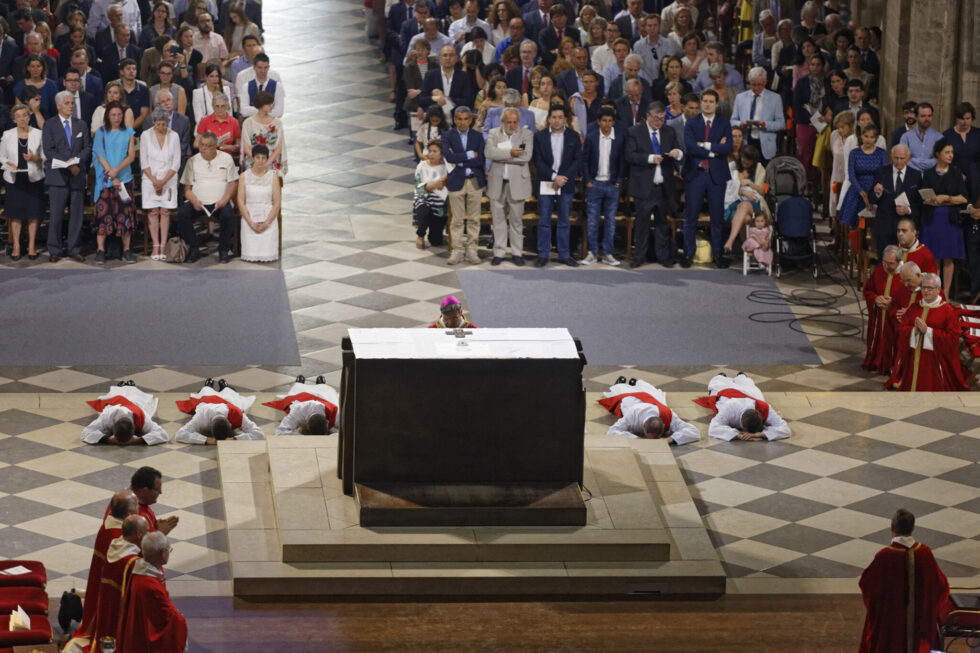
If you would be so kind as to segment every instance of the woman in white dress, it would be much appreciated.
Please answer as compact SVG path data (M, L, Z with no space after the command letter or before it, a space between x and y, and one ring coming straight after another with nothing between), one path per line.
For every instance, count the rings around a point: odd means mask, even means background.
M257 145L252 148L251 160L253 165L241 175L238 187L237 203L242 216L242 222L240 230L241 240L241 258L246 261L261 262L270 262L278 259L278 249L279 237L278 216L281 199L281 185L276 174L269 169L269 148L263 145Z
M253 148L258 145L266 145L269 150L269 167L281 177L285 176L288 170L284 139L283 126L281 120L271 115L275 97L266 91L259 91L253 97L252 104L257 110L256 114L247 118L242 124L241 133L241 163L243 169L248 169L251 165L250 157Z
M150 259L166 261L165 247L169 230L169 211L177 207L177 176L181 162L181 148L179 135L168 127L170 115L163 109L157 109L151 114L152 128L144 131L140 139L140 167L143 173L141 185L143 209L147 211L149 229L153 244L153 253Z
M192 96L192 106L196 125L203 117L213 113L213 100L216 95L223 94L233 103L233 87L222 79L221 67L215 64L208 64L205 69L205 82L198 88L194 89Z

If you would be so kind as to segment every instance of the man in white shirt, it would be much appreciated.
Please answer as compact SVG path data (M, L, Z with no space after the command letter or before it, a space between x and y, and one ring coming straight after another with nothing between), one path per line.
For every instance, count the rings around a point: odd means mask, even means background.
M413 56L415 41L424 38L430 43L430 52L441 52L447 46L454 47L451 39L447 36L438 30L439 25L437 19L431 17L424 20L422 32L413 36L409 42L406 51L403 61L403 65L407 65L410 57Z
M700 439L700 432L695 426L684 421L667 406L665 392L642 380L634 378L628 380L621 376L599 402L620 419L609 428L607 435L623 435L629 438L666 439L669 445L686 444Z
M175 438L177 442L192 444L214 445L220 440L232 439L241 440L257 440L265 438L261 428L247 416L246 412L255 401L255 396L241 396L222 379L219 383L219 391L214 390L214 380L209 378L199 392L191 394L188 400L178 401L177 406L182 412L193 414L192 418L178 430ZM233 435L235 430L241 430L238 436Z
M137 0L94 0L88 15L89 19L86 25L86 36L93 41L98 31L109 25L107 10L109 6L114 5L122 9L122 21L130 27L134 39L138 39L144 21Z
M711 409L716 413L709 425L708 436L728 441L735 439L746 441L767 441L788 438L791 430L781 416L765 402L763 395L754 382L740 371L733 379L723 373L716 375L708 383L709 396L694 400L695 402Z
M180 180L184 186L186 202L177 210L181 236L189 246L185 262L193 263L200 259L197 236L193 221L204 215L220 224L219 246L219 261L227 264L230 260L234 231L234 211L230 201L237 189L238 169L230 155L217 149L217 138L213 132L206 132L198 137L199 153L188 160Z
M478 0L467 0L464 8L465 16L455 21L450 25L448 36L458 51L461 49L466 42L466 35L471 32L474 27L480 27L485 31L488 36L488 40L492 43L492 29L488 23L478 17L480 7Z
M244 70L239 74L236 83L236 96L240 103L239 110L243 119L256 114L258 110L251 104L256 92L263 91L270 93L275 99L271 115L282 118L284 111L284 89L279 73L270 70L270 61L268 55L260 52L254 56L252 67Z
M293 385L285 395L278 395L278 400L262 404L287 413L275 431L276 435L296 434L315 435L325 435L335 424L338 416L339 396L336 390L327 384L323 376L318 376L313 385L307 384L304 376L299 375Z
M158 403L157 399L135 387L135 383L131 380L110 387L108 393L86 403L100 413L82 432L82 440L89 444L113 444L123 446L143 444L152 445L168 442L170 437L153 419Z
M647 36L634 44L633 53L637 54L643 58L643 65L640 75L651 84L661 76L661 63L663 59L676 53L677 47L674 42L660 34L660 16L653 14L647 18Z
M597 47L593 48L591 56L591 69L603 75L606 68L611 64L616 63L616 57L613 51L613 46L615 42L620 36L619 25L614 22L608 21L598 16L593 22L602 21L598 23L604 27L605 42ZM607 80L604 88L609 88L611 81Z

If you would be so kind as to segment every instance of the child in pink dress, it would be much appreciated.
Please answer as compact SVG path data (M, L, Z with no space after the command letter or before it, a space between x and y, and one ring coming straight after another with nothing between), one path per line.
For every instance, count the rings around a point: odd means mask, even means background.
M742 249L757 260L760 264L767 265L771 265L773 261L773 255L770 245L772 233L772 227L768 223L766 215L760 212L754 218L753 226L749 228L749 233L742 245Z

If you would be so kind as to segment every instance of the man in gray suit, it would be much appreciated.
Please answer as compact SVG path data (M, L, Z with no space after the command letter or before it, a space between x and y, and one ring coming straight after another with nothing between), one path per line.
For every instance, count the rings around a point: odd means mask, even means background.
M50 262L57 262L63 254L61 238L63 214L67 204L69 211L67 253L73 261L82 262L80 238L83 224L83 209L87 179L87 171L91 156L91 143L88 125L83 121L74 117L74 95L67 91L61 91L55 97L58 114L46 121L42 133L42 145L45 157L45 183L50 203L50 221L47 246ZM64 163L72 162L70 166L52 167L55 160Z
M491 129L486 139L485 150L486 159L493 162L490 168L487 191L491 206L494 243L492 265L500 265L506 253L509 234L513 264L523 267L523 224L524 202L532 193L531 175L528 165L533 153L533 132L520 125L520 113L515 107L506 107L501 114L501 126Z
M687 93L682 98L682 115L667 122L667 127L672 128L675 132L678 138L678 146L683 153L687 150L684 141L684 131L687 120L697 115L700 111L700 101L698 96L693 93Z

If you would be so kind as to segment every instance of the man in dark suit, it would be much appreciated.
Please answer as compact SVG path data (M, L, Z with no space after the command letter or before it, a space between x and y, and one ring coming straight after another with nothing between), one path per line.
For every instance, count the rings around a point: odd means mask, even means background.
M699 215L703 200L707 197L711 224L711 249L718 267L727 268L731 261L723 256L724 198L725 187L730 177L727 156L732 150L732 134L729 120L717 115L718 95L713 89L707 89L701 95L701 113L688 121L685 126L685 144L687 159L684 177L685 187L684 255L681 261L682 267L689 268L696 250L695 235Z
M697 95L693 93L689 93L682 96L683 111L681 115L667 122L667 127L673 129L677 138L678 146L684 152L686 152L686 147L684 141L684 132L687 120L691 119L699 113L700 109L700 101Z
M574 50L572 59L573 67L561 73L556 80L558 88L564 91L569 99L574 93L584 92L584 75L589 72L594 72L596 79L596 91L600 99L605 95L602 75L595 71L589 71L589 53L586 47L578 47Z
M0 86L3 90L6 104L13 104L12 91L12 87L14 82L13 73L14 69L13 65L20 51L14 40L9 36L4 35L2 25L0 25Z
M645 123L631 127L626 137L624 158L630 166L630 195L634 197L635 209L634 240L630 268L637 268L647 260L651 220L653 215L654 249L658 263L668 268L674 265L674 245L671 239L668 218L674 202L674 174L684 155L677 140L675 130L665 127L665 107L658 102L652 102L647 110Z
M448 262L453 265L462 261L465 253L466 262L479 265L478 243L482 197L486 184L483 135L471 128L474 117L468 105L456 106L454 117L455 128L443 133L443 152L445 161L455 166L447 176L446 182L452 219L450 228L453 250ZM464 224L468 238L468 243L464 248ZM492 264L499 265L502 260L495 258Z
M620 191L625 171L623 153L626 129L616 122L614 111L607 107L599 110L598 119L598 129L589 131L584 147L583 174L586 186L588 256L580 262L588 265L599 260L611 266L617 266L621 263L612 254ZM598 236L600 221L605 219L601 249Z
M132 59L137 62L137 70L142 54L141 50L135 45L130 42L131 34L129 26L124 24L118 24L115 29L116 43L102 52L102 77L104 84L119 78L119 63L125 59Z
M871 203L877 206L874 223L874 230L878 257L880 261L885 247L890 244L897 244L897 227L899 219L910 216L917 220L920 210L920 199L918 191L922 181L921 173L909 166L910 154L907 146L900 144L893 147L891 151L891 165L883 166L875 172L875 183L869 196ZM905 201L897 204L895 200L905 194Z
M527 5L527 11L521 16L525 26L525 37L538 43L541 32L550 25L550 11L553 4L553 0L531 0Z
M576 268L578 264L570 255L570 211L575 190L575 181L582 165L581 142L578 134L566 126L567 117L561 105L552 105L548 117L549 128L537 132L534 137L533 158L536 167L539 210L539 221L537 235L538 256L534 267L543 267L548 263L551 247L551 228L552 214L557 203L556 237L558 253L558 262Z
M47 120L42 131L42 145L44 152L45 185L50 202L50 222L47 245L50 262L57 262L63 254L61 236L63 215L67 204L69 211L67 253L73 261L81 262L85 260L81 253L81 235L88 166L91 154L91 143L88 125L74 116L74 97L67 91L61 91L55 97L58 115ZM53 168L54 161L67 162L76 158L69 167Z
M902 109L904 122L892 132L890 144L893 147L899 144L903 135L908 131L915 130L917 123L917 110L918 103L914 101L908 101L903 104Z
M549 67L553 66L557 58L557 53L562 39L567 36L573 39L576 44L580 43L580 33L574 26L567 27L568 13L564 5L559 4L551 7L550 12L551 23L541 31L537 38L539 45L543 64Z
M74 107L73 116L83 121L87 124L91 125L91 119L95 109L100 103L93 95L81 89L81 80L79 74L76 70L70 69L65 73L63 80L64 89L73 95Z
M625 93L625 86L628 81L632 79L636 79L640 81L643 90L642 95L648 104L652 99L652 94L651 85L646 80L639 76L640 71L642 67L642 56L631 54L625 58L623 72L613 80L606 95L613 100L620 99Z
M506 72L505 78L507 82L508 88L515 89L521 93L527 93L531 90L530 73L536 64L538 56L538 49L537 44L530 40L526 40L521 43L519 48L520 64Z
M423 111L427 110L431 104L436 103L442 106L448 117L450 111L456 106L471 105L474 97L470 85L468 76L456 67L458 56L453 46L448 45L443 47L440 53L440 67L426 73L418 99L419 106Z
M95 53L101 58L103 52L115 44L115 27L123 22L123 12L120 4L110 3L106 9L106 16L109 24L104 28L97 30L95 37Z
M628 15L619 18L614 21L619 26L622 37L630 41L631 45L635 44L640 37L637 27L639 21L644 14L643 0L628 0L627 5Z
M854 113L856 119L861 111L867 111L871 114L874 124L880 126L880 116L877 108L865 102L865 89L863 83L858 79L854 78L849 80L846 85L846 89L847 99L838 103L833 109L833 113L834 117L843 112L848 110Z
M626 84L626 94L615 101L617 120L627 128L646 122L647 108L650 103L644 96L641 82L637 79L629 79Z

